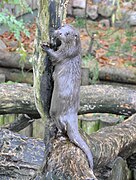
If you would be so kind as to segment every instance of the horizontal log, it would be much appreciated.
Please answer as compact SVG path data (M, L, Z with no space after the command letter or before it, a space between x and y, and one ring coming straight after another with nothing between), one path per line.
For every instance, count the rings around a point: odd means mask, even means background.
M13 84L0 84L0 114L29 114L29 113L33 115L38 114L38 113L36 109L34 98L34 94L33 89L30 85L24 84L15 83Z
M102 66L104 67L99 67L99 79L103 81L103 80L115 82L126 83L132 84L136 84L136 69L134 68L119 68L111 66ZM21 60L20 62L21 57L18 53L5 51L5 50L0 49L0 67L13 68L15 69L16 68L22 69ZM24 69L28 70L32 70L32 66L28 59L25 60L27 61L23 63L23 65ZM90 69L90 76L92 79L93 70Z
M117 68L119 67L107 66L102 66L104 67L99 67L98 74L98 79L104 81L109 81L122 83L135 84L136 84L136 68L125 68L121 67ZM93 69L90 69L90 78L92 78L93 74Z
M0 178L4 175L9 178L13 177L16 179L30 179L37 171L41 165L44 158L44 144L42 141L33 139L17 134L5 129L0 129L0 143L1 148L0 150L1 154L0 169ZM126 159L135 152L136 132L136 114L125 121L113 127L103 128L97 132L92 134L90 137L85 134L81 133L86 140L93 154L95 165L94 171L98 178L104 179L105 171L101 171L101 168L106 168L106 165L113 161L118 155L122 155L123 151L123 158ZM74 177L74 179L85 179L93 176L92 172L89 167L85 154L79 148L69 141L66 137L60 135L52 140L53 147L47 160L47 166L49 176L50 173L59 175L60 179L68 175ZM127 150L129 146L129 151Z
M92 113L108 113L124 115L128 116L133 114L136 113L136 90L135 88L107 85L92 85L88 86L81 86L80 99L80 105L79 114ZM0 114L10 114L14 113L19 114L28 114L31 116L38 115L35 105L33 88L29 85L16 83L17 84L0 84Z
M111 66L102 66L104 67L99 67L99 79L102 80L117 82L123 83L136 84L136 69L134 68L119 68ZM20 54L14 52L10 52L0 49L0 67L15 68L13 69L17 68L22 69L21 60L20 62L21 57ZM26 62L23 63L23 65L24 69L28 70L32 70L32 66L27 57ZM93 72L94 71L90 69L90 77L92 77Z
M18 69L4 68L0 67L0 74L3 74L5 76L5 80L8 81L18 82L23 83L33 84L33 74L30 72L22 71Z
M129 87L132 89L132 88L135 89L136 89L136 85L134 84L128 84L116 82L110 81L99 81L99 79L96 83L97 85L101 84L99 85L107 85L118 86L130 88Z
M29 138L19 134L15 134L12 132L8 130L0 129L0 140L1 138L0 145L1 146L0 153L1 157L0 164L0 179L5 179L6 175L8 178L7 177L6 179L14 178L12 179L30 179L40 167L41 166L44 155L44 149L45 149L43 141L38 140ZM5 148L4 145L4 144L7 144Z
M21 61L21 57L19 53L11 52L9 52L5 50L0 49L0 67L16 68L22 69ZM29 70L32 69L31 63L30 63L28 59L25 60L27 61L23 63L24 70L25 69Z
M81 87L80 100L80 105L79 114L92 113L109 113L128 116L135 113L136 111L136 88L132 87L133 88L129 87L116 86L108 85L91 85L89 86L83 86Z

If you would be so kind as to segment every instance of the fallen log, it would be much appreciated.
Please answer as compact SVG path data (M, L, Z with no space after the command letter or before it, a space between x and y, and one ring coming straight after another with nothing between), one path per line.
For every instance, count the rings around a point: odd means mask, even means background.
M30 72L22 71L18 69L4 68L0 67L0 74L1 74L5 75L5 81L10 81L24 83L33 84L33 74Z
M22 65L21 61L21 57L19 53L11 52L9 52L5 50L0 49L0 67L15 68L23 69L22 68L23 66L23 68L28 70L32 69L32 66L28 59L27 58L25 63L24 61Z
M119 68L111 66L102 66L104 67L99 67L99 80L110 81L124 83L132 84L136 84L136 68L123 68L121 67ZM10 52L0 49L0 67L13 68L15 69L16 68L22 69L21 58L20 54L14 52ZM26 70L32 70L32 66L28 59L26 59L26 62L23 62L23 68ZM93 74L93 70L90 69L90 78L92 78Z
M79 114L92 113L109 113L129 116L135 113L136 113L136 89L132 88L118 86L106 85L92 85L88 86L81 86L80 101L80 105ZM38 112L35 105L33 89L30 85L15 83L17 84L0 84L0 114L30 114L28 115L35 117L33 116L39 117Z
M116 82L130 84L136 84L136 68L127 68L119 67L119 68L111 66L102 66L104 67L99 67L98 78L100 80L105 81ZM93 70L90 69L90 77L92 80L93 74Z
M102 66L104 67L99 67L99 71L98 76L99 80L105 81L109 81L116 82L132 84L136 84L136 69L134 68L119 68L111 66ZM21 60L20 61L21 57L20 54L14 52L10 52L0 49L0 67L13 68L15 69L16 68L22 69ZM28 59L23 64L23 68L26 70L32 70L32 66ZM90 78L92 78L93 74L93 70L90 69ZM15 78L14 80L16 80Z
M83 86L81 87L80 100L80 105L79 114L91 113L95 112L96 113L109 113L128 116L135 113L136 111L136 89L134 89L134 87L131 88L119 86L105 85L91 85L89 86Z
M44 157L44 144L42 141L28 138L5 129L1 129L0 132L0 153L1 157L0 166L0 178L4 176L5 177L16 179L31 179L34 174L35 174L41 165ZM123 159L126 159L135 152L136 132L136 113L133 116L118 125L112 127L104 128L95 133L93 133L90 137L81 131L82 136L85 138L89 145L89 146L93 153L95 165L94 171L96 176L101 179L104 179L104 173L111 170L110 168L106 168L106 165L113 161L118 155L123 157ZM58 175L60 178L68 177L65 179L72 177L73 179L80 180L84 179L88 177L93 177L92 171L90 170L85 154L76 146L67 139L69 138L60 135L53 140L53 148L49 155L47 163L48 175L52 174L52 176ZM101 171L101 168L105 169L107 171Z
M13 84L0 84L0 114L30 114L28 113L35 115L35 114L37 115L38 113L35 105L33 89L30 85L24 84L15 83Z
M45 150L44 144L42 141L29 138L19 134L15 134L12 132L8 130L1 129L0 132L0 158L0 179L5 179L5 177L7 177L6 179L10 178L17 179L21 179L26 180L31 178L39 168L41 165L44 155L44 148ZM5 144L6 146L3 145Z

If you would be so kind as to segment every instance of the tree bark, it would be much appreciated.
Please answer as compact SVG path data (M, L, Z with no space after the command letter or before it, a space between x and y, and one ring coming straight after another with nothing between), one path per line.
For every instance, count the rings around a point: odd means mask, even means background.
M0 49L0 67L15 68L23 69L22 68L29 70L32 69L32 66L28 60L27 58L26 61L27 62L21 62L21 58L20 54L12 52L10 52Z
M89 86L81 86L80 99L80 105L79 114L94 113L108 113L124 115L129 116L135 113L136 113L136 89L133 87L126 87L107 85L91 85ZM33 88L29 85L23 84L0 84L0 114L28 114L32 117L35 118L39 118L38 112L35 105L34 94Z
M51 80L51 67L50 62L47 57L46 59L46 54L43 52L41 47L40 47L43 42L49 42L49 1L44 1L40 0L39 2L38 0L38 14L37 31L35 43L35 52L33 56L33 68L34 84L35 102L38 110L41 116L44 121L47 121L48 117L48 111L50 103L50 100L52 85L50 84ZM46 99L47 101L48 104L45 104L45 103ZM44 98L42 95L43 93L45 96ZM49 97L46 96L48 95Z
M1 129L0 134L1 159L0 164L0 179L5 174L8 178L19 179L30 179L38 170L42 163L42 159L44 158L44 143L41 141L25 137L21 135L13 133L8 130ZM103 179L105 171L101 171L101 168L105 168L107 172L110 169L105 167L119 155L126 159L135 152L136 140L136 114L118 125L112 127L104 128L95 133L93 133L90 137L81 131L82 136L85 138L89 146L93 153L95 165L94 171L97 177L100 177L100 179ZM53 139L53 148L48 158L47 165L48 172L49 178L58 175L57 178L68 179L84 180L88 177L92 177L94 176L88 165L88 163L85 154L76 146L68 140L68 138L61 135ZM129 151L127 150L129 146Z
M0 132L0 179L9 179L13 178L14 179L27 180L31 178L39 168L41 166L44 155L44 145L43 141L33 139L26 137L23 135L15 134L12 132L8 130L1 129Z
M22 71L18 69L4 68L0 67L0 74L1 74L5 75L5 81L10 81L24 83L33 84L33 74L30 72Z
M81 87L80 100L80 105L79 114L91 113L95 112L96 113L107 113L120 114L128 116L136 112L136 89L132 88L118 86L106 85L91 85L89 86L83 86Z
M34 96L33 88L29 85L25 84L13 83L15 84L0 84L0 114L27 114L37 115L38 113L35 105Z

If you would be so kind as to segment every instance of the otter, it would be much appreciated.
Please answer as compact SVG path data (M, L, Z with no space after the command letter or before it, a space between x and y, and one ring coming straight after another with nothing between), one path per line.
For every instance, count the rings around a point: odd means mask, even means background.
M53 93L52 95L50 111L50 115L56 124L57 129L62 133L67 134L71 142L72 142L82 150L86 154L89 164L90 168L93 169L93 157L89 147L85 141L81 136L78 130L78 114L77 116L80 100L79 94L80 94L81 71L81 48L80 37L78 32L73 26L69 25L65 25L60 28L54 31L53 35L53 39L54 45L50 49L49 45L44 43L41 45L44 52L46 52L54 67L53 77L54 83Z

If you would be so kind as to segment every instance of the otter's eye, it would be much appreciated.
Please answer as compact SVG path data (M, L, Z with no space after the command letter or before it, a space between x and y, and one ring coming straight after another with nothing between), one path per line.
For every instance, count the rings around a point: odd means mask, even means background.
M77 35L75 35L75 39L77 39Z
M63 33L59 33L60 37L62 34Z
M69 32L67 32L66 34L68 37L69 33Z

